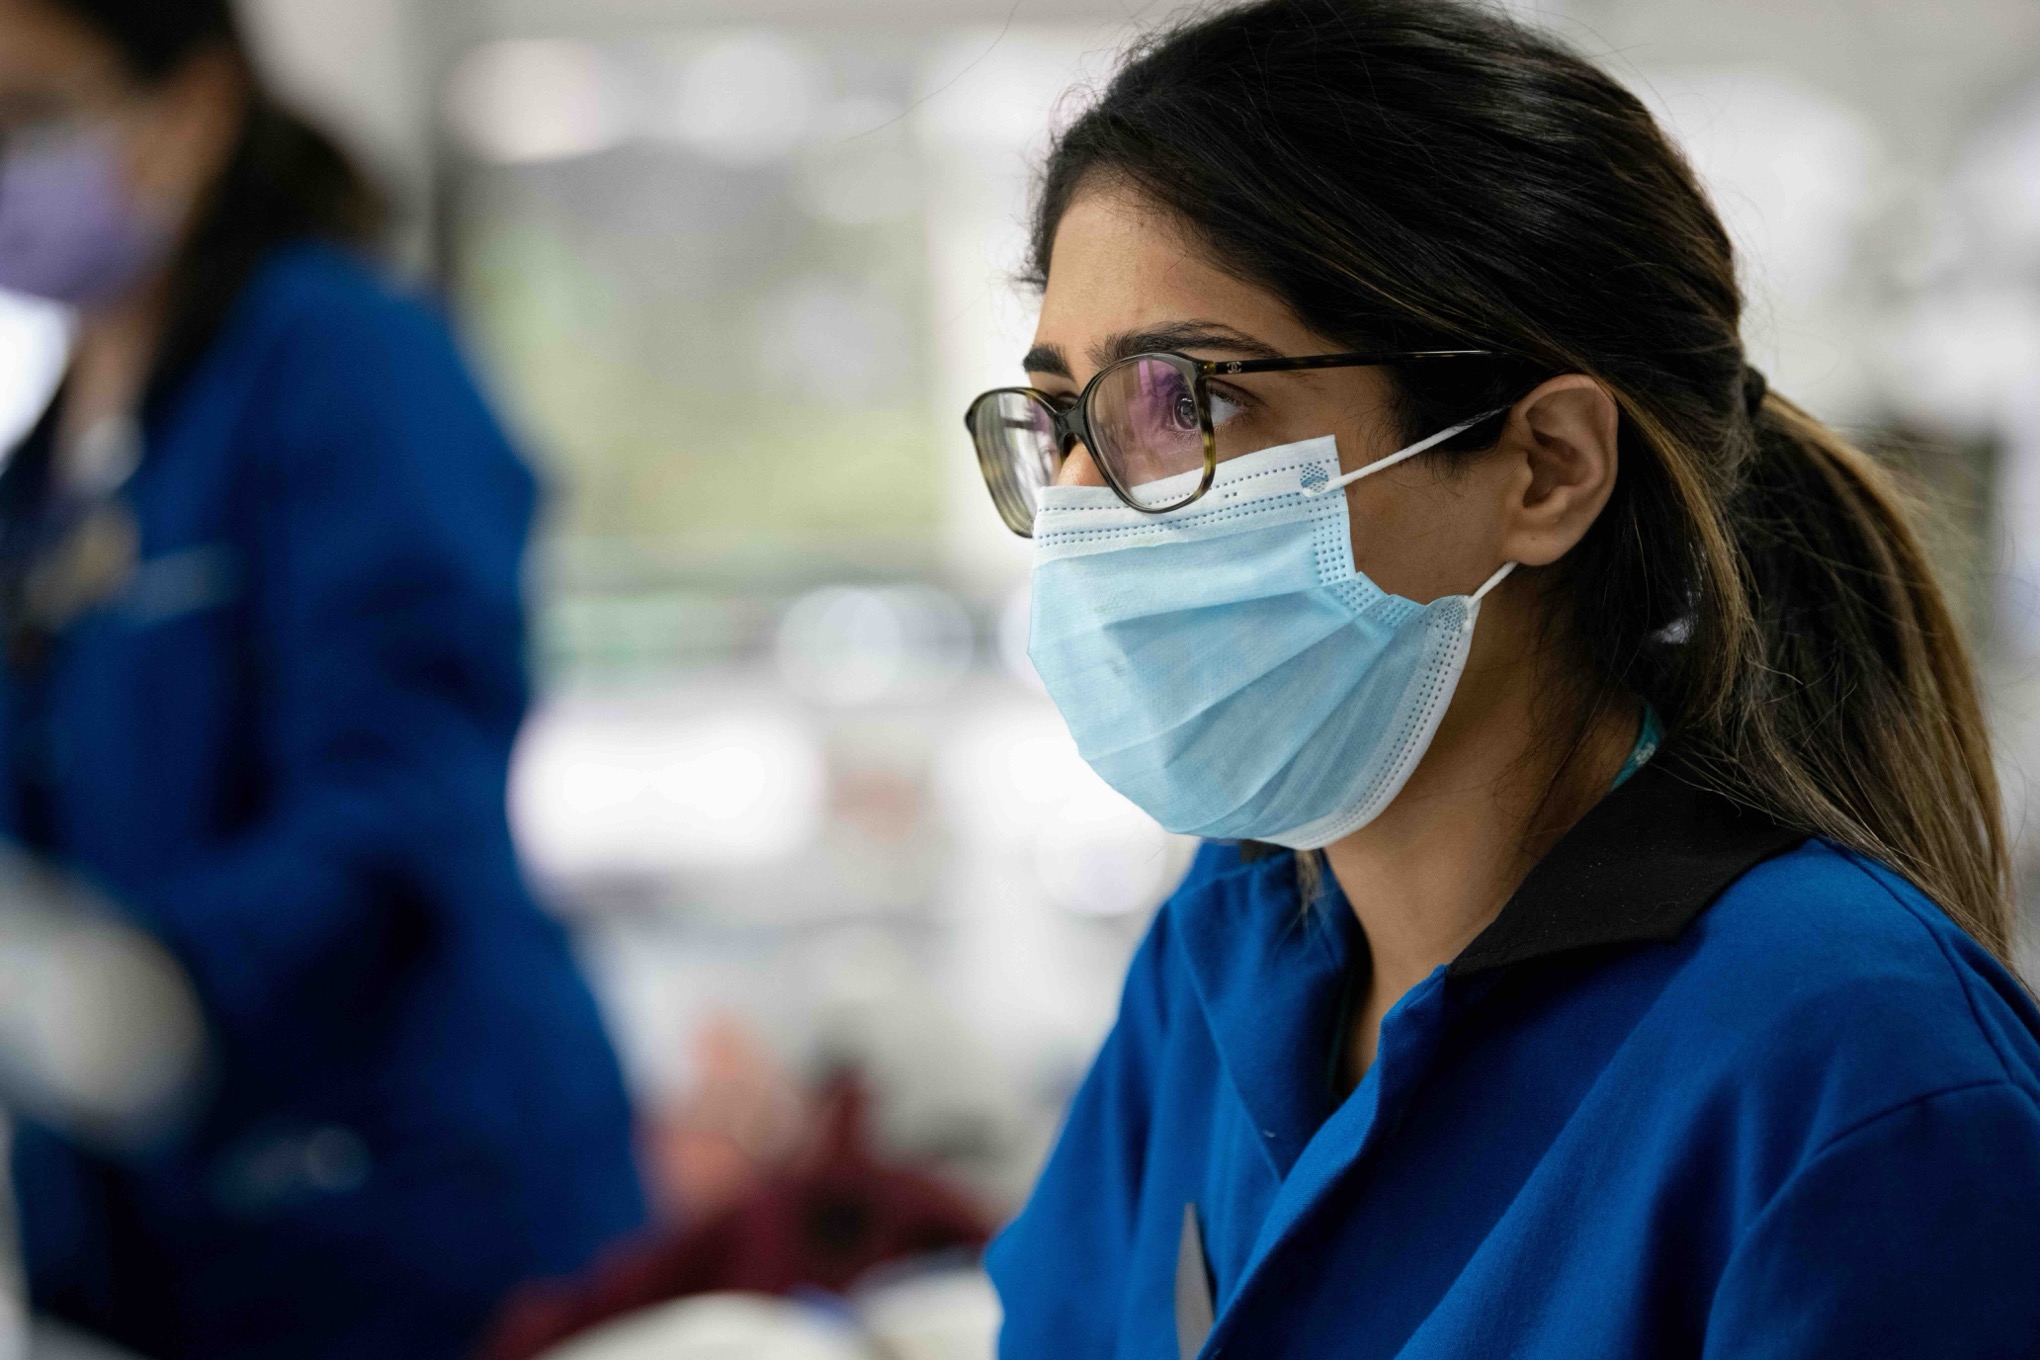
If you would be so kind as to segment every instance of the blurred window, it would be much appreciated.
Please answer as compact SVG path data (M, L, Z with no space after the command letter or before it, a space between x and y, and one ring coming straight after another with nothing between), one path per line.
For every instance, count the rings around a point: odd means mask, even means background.
M785 576L818 557L912 575L928 570L940 503L935 432L927 416L926 262L919 163L910 138L918 46L897 36L802 34L764 29L657 35L607 45L558 39L496 41L473 49L456 66L446 92L446 122L464 156L454 184L456 285L495 370L498 391L554 473L564 584L725 568Z

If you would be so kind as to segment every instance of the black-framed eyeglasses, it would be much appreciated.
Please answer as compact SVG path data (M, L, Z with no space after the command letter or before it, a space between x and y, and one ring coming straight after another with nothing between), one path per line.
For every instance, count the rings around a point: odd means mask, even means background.
M1234 402L1213 390L1212 381L1257 374L1336 368L1387 366L1455 359L1497 357L1488 349L1363 352L1232 360L1202 360L1174 352L1143 353L1121 359L1097 372L1074 401L1063 404L1036 388L998 388L976 397L965 414L984 478L1004 522L1017 535L1030 538L1040 490L1052 484L1075 443L1084 443L1103 478L1122 502L1139 511L1159 514L1186 506L1210 490L1219 462L1252 450L1224 447L1223 431L1237 410Z

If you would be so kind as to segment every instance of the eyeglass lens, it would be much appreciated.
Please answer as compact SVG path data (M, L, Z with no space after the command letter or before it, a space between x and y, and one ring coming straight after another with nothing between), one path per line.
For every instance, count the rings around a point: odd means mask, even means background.
M1189 503L1203 486L1206 449L1194 369L1160 357L1137 357L1105 369L1090 390L1087 417L1090 456L1126 500L1142 510L1161 511ZM984 475L1004 521L1016 534L1029 535L1041 488L1053 483L1063 461L1053 413L1039 398L1017 390L987 393L970 412L970 423ZM1250 453L1281 437L1242 410L1241 403L1258 408L1271 393L1242 394L1240 379L1227 379L1223 389L1215 384L1205 392L1219 462Z
M1062 460L1051 412L1038 400L1020 392L1004 391L987 394L972 411L970 423L982 470L996 506L1008 528L1021 535L1030 535L1041 488L1053 483Z
M1088 413L1094 457L1133 503L1142 509L1157 510L1185 502L1200 488L1205 462L1205 442L1191 374L1160 358L1139 358L1105 370L1093 391Z

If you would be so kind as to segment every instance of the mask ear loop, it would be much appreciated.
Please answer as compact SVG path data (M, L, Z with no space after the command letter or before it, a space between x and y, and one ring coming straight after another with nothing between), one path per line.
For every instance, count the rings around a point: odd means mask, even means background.
M1374 462L1316 486L1304 486L1303 495L1314 497L1342 488L1361 479L1415 457L1509 409L1505 406L1495 408L1448 428Z
M1462 631L1470 633L1473 629L1479 612L1479 605L1484 598L1516 569L1518 562L1510 561L1503 565L1472 593L1461 626Z
M1495 572L1479 587L1470 595L1470 600L1476 603L1480 601L1513 572L1519 563L1512 561L1506 563Z
M1354 471L1315 486L1303 486L1303 495L1315 497L1349 485L1363 478L1415 457L1509 409L1503 406L1491 409ZM1470 632L1474 626L1480 602L1517 568L1518 563L1512 561L1504 564L1471 594L1461 630Z

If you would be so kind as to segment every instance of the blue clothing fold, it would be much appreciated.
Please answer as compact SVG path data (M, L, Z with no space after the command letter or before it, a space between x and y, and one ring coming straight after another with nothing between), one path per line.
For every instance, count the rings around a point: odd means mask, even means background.
M48 854L101 882L194 976L217 1041L217 1077L200 1124L170 1145L114 1161L30 1129L16 1150L31 1285L39 1299L164 1360L174 1357L457 1356L505 1290L527 1277L571 1271L642 1219L621 1074L561 930L534 906L514 860L503 801L508 758L526 704L521 572L535 486L481 401L441 319L338 252L307 245L281 251L259 269L198 364L150 403L142 464L121 493L140 529L140 559L124 593L61 633L36 672L0 675L0 768L31 740L48 753ZM0 795L0 829L18 835L24 811L13 786Z
M1404 997L1382 1023L1378 1061L1343 1100L1330 1080L1348 978L1365 967L1364 940L1337 889L1306 911L1289 854L1247 862L1233 844L1208 844L1138 951L1113 1028L1030 1202L988 1256L1006 1311L1002 1356L1178 1360L1177 1269L1186 1205L1195 1207L1217 1315L1202 1355L1422 1360L1468 1357L2034 1357L2040 1349L2040 1015L2015 979L1901 877L1830 844L1759 825L1685 787L1660 758L1607 797L1528 880L1487 935Z

